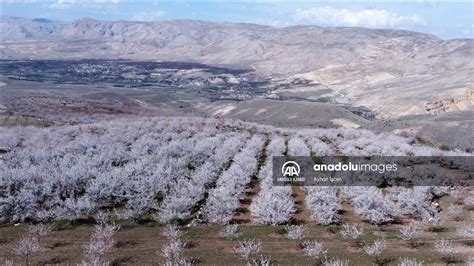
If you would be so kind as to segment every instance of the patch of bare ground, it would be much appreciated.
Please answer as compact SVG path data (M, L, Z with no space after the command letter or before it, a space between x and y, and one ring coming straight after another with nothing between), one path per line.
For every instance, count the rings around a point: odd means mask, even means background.
M292 218L293 222L296 223L302 223L307 224L312 222L311 218L310 220L311 215L311 211L309 210L305 204L305 199L307 195L307 193L305 189L301 186L292 186L292 194L294 199L296 211Z
M346 251L353 253L357 252L361 252L361 249L359 247L355 246L347 246L346 249Z
M254 223L250 210L250 206L254 197L258 195L261 189L260 187L260 183L258 180L254 179L249 183L247 191L246 196L243 200L240 201L240 205L239 209L235 213L232 219L232 222L240 224L245 223L249 223L253 224Z
M54 125L54 122L44 119L37 118L26 116L17 115L9 114L4 114L0 113L0 126L4 127L23 126L30 126L45 127Z
M341 219L341 223L363 223L364 221L363 219L356 215L355 216L354 209L350 204L346 202L342 202L341 205L341 210L339 211L341 215L340 214Z
M251 238L255 239L263 244L261 254L272 258L274 264L281 265L313 265L315 261L304 255L300 245L302 241L285 239L281 233L283 226L261 226L242 224L242 236L234 239L222 237L219 232L222 226L199 226L184 228L185 233L182 237L182 241L187 243L184 254L186 258L195 259L200 265L221 265L225 264L234 265L243 263L233 248L239 240ZM167 240L161 235L163 227L150 225L146 226L124 227L114 236L115 244L112 250L106 254L106 259L117 265L156 265L164 262L160 253ZM31 258L32 265L49 264L73 265L85 259L85 246L88 242L93 231L93 225L82 225L54 231L40 240L44 245L44 249L34 254ZM443 262L433 248L434 243L438 238L427 237L420 240L421 244L412 249L407 242L395 237L397 229L392 228L385 232L387 248L383 256L396 262L401 257L415 257L430 265L435 265ZM310 225L308 229L308 239L318 239L328 251L328 257L336 257L350 260L352 265L366 265L372 259L363 253L361 249L352 242L340 238L338 234L334 235L328 235L326 226ZM0 261L4 258L13 260L17 263L22 263L22 258L13 254L12 249L26 230L25 225L15 226L11 225L0 228L0 236L7 241L0 245ZM451 237L458 252L457 259L462 260L472 253L472 248L463 244L459 240ZM378 228L368 226L362 240L369 242L376 238Z

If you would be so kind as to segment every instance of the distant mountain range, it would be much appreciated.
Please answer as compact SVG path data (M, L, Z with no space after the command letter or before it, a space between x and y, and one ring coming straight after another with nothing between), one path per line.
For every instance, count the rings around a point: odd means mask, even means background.
M229 67L254 69L259 76L290 83L301 79L311 86L332 90L330 95L338 102L367 106L383 117L430 113L437 114L444 112L471 109L474 101L472 95L474 70L474 39L443 40L435 36L411 31L361 28L334 28L311 26L296 26L281 28L252 24L211 22L190 20L174 20L153 22L105 21L82 19L69 23L38 19L30 19L11 17L1 17L1 59L76 59L95 58L199 62L210 65L220 65Z
M187 20L177 20L153 22L105 21L90 19L81 19L70 23L58 22L45 19L28 19L9 17L3 17L1 22L4 57L11 58L116 58L197 61L209 64L223 64L252 66L264 73L299 73L339 64L350 66L369 64L400 69L401 72L412 71L421 72L419 61L423 61L422 65L434 66L438 63L449 69L461 67L472 63L472 52L474 45L473 39L460 39L445 41L431 35L407 31L358 28L328 28L312 26L299 26L280 28L250 24L221 23ZM407 63L416 63L407 68Z

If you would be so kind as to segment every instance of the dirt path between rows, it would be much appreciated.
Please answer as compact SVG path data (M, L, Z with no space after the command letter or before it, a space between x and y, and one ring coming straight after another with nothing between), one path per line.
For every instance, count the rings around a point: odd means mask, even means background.
M304 223L306 224L311 222L311 212L307 207L305 204L305 201L307 194L306 190L301 186L293 186L292 189L292 193L294 200L296 209L296 213L294 214L292 218L293 222L298 223Z
M250 206L254 197L256 197L259 193L261 189L260 188L260 182L257 180L252 180L249 184L249 188L248 186L249 191L247 194L245 199L240 201L241 204L240 207L235 213L232 219L232 222L240 224L244 223L249 224L254 224L253 219L251 215Z

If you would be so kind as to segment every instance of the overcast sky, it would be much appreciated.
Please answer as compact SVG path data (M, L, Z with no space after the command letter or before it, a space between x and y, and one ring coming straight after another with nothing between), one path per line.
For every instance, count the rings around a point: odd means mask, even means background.
M71 0L1 0L1 11L4 16L16 16L32 18L46 18L67 21L72 21L79 18L87 17L104 20L125 20L154 21L168 19L196 19L214 21L245 22L263 24L281 27L301 24L325 26L355 26L377 28L405 29L429 33L433 34L445 39L460 38L474 38L474 6L473 1L456 2L446 1L437 2L433 1L379 1L371 2L349 1L302 1L295 3L291 1L184 1L150 1L92 0L87 1Z

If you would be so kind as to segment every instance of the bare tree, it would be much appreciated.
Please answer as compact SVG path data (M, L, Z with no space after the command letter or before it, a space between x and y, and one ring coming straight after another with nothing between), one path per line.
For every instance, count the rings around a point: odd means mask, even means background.
M47 224L39 223L41 224L30 225L28 228L29 234L33 235L31 236L35 236L38 238L43 237L51 233L52 229L50 225L45 225Z
M261 243L255 240L251 239L243 241L239 241L237 245L235 246L234 247L234 251L238 252L240 255L240 257L250 263L249 259L252 254L257 254L261 249Z
M321 258L319 257L327 253L327 249L326 251L323 247L323 245L321 242L314 240L310 241L307 241L303 242L303 249L306 255L311 257L314 258Z
M110 217L107 213L100 211L96 214L95 218L96 222L100 225L104 225L108 223L110 221Z
M288 239L299 240L303 239L305 237L306 227L305 225L289 225L285 227L286 231L286 233L285 235Z
M336 259L332 258L333 259L325 259L322 263L323 266L349 266L349 261L347 260Z
M398 264L398 266L422 266L423 264L423 262L418 261L415 259L405 258L401 258Z
M183 256L184 249L186 244L181 241L181 237L184 233L178 226L174 225L167 225L163 230L162 234L169 240L166 242L160 251L160 254L164 257L165 261L165 265L173 266L190 265L192 264Z
M471 210L474 209L474 195L470 194L472 195L467 196L464 200L464 204L467 208Z
M432 214L428 212L423 212L422 217L422 223L431 228L431 230L435 230L441 223L441 217L439 213L437 212L432 213Z
M423 229L421 225L418 223L410 223L405 225L404 225L400 228L401 238L406 241L408 241L410 245L412 248L416 247L418 238L422 237L423 233Z
M165 264L170 265L181 265L185 260L183 256L184 245L179 238L173 238L175 239L171 239L166 243L161 250L161 254L165 259Z
M34 253L41 250L41 246L40 239L47 235L51 232L51 226L40 223L41 224L29 225L27 229L27 233L23 236L21 238L18 243L14 248L14 253L24 257L25 259L25 264L28 265L30 256Z
M463 207L458 205L452 205L448 208L447 212L451 218L455 221L459 221L463 220Z
M265 257L261 255L259 259L254 259L253 258L252 263L247 264L250 266L270 266L271 264L271 259L269 257Z
M357 239L363 234L363 230L362 226L355 224L343 224L340 232L341 234L344 239Z
M185 233L176 225L167 225L163 230L162 234L169 239L178 239Z
M464 199L464 192L462 188L458 187L454 189L449 193L452 198L453 198L454 202L454 203L458 204L462 204L462 203Z
M238 225L239 224L229 224L225 225L221 233L223 235L229 237L238 237L241 233L240 229Z
M474 266L474 257L472 256L470 256L467 260L466 262L466 266Z
M455 251L453 243L451 240L447 240L443 238L442 240L436 241L434 245L435 249L443 258L445 260L448 262L452 261L454 257L456 252Z
M99 215L98 220L98 224L94 227L94 231L86 248L86 253L87 261L83 261L82 264L103 265L108 265L109 263L103 259L106 252L110 251L113 247L114 243L113 237L120 227L114 224L107 224L102 215Z
M463 226L459 226L456 230L458 236L465 238L474 238L474 227L473 229L472 225L461 225Z
M16 265L14 263L14 261L6 259L2 262L4 263L0 265L5 266L12 266Z
M386 243L384 239L377 239L371 244L367 244L366 242L363 248L363 249L366 254L372 257L374 257L376 262L379 262L380 258L380 256L385 248L386 247Z
M25 264L29 266L29 260L32 253L38 252L41 248L39 241L37 237L29 234L26 234L28 235L22 237L14 248L14 252L18 255L23 256L25 260Z

